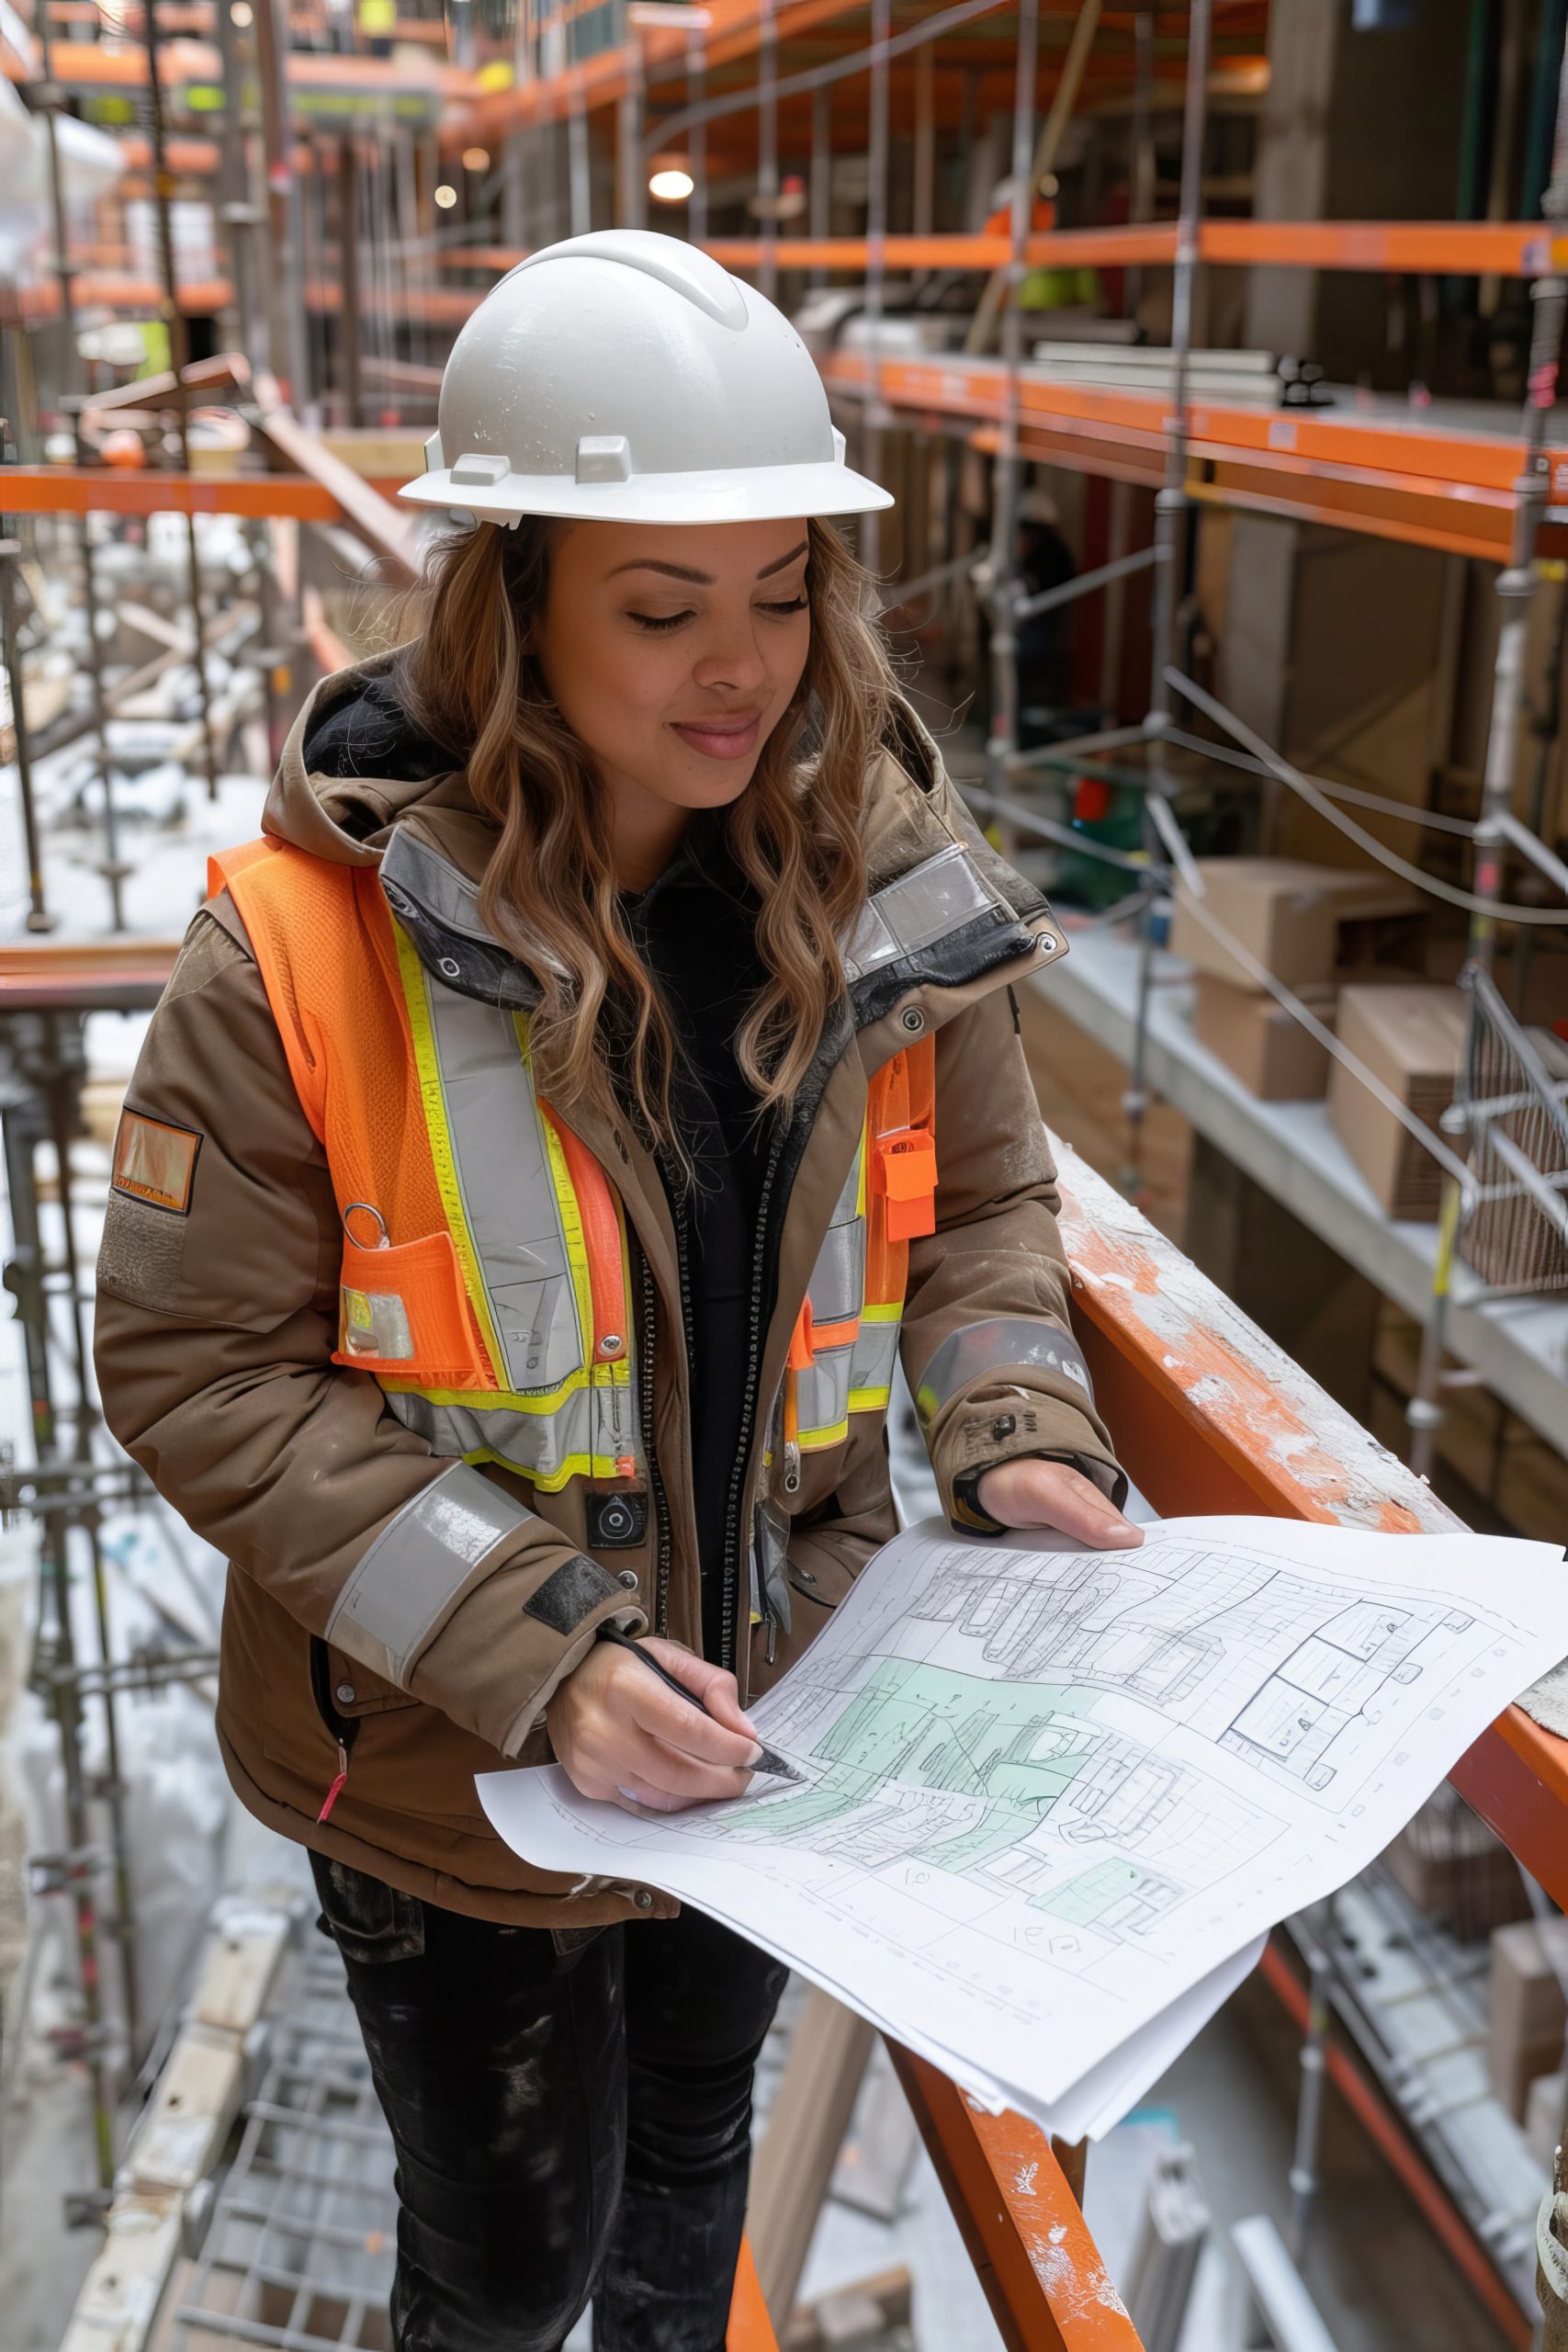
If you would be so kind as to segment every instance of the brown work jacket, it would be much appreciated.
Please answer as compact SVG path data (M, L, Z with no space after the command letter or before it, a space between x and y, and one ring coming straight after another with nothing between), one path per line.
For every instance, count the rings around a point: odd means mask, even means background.
M374 1375L335 1363L343 1232L325 1149L304 1114L244 924L225 891L197 914L136 1067L126 1109L168 1141L175 1173L152 1189L117 1165L98 1272L96 1353L106 1418L180 1516L229 1561L217 1721L224 1764L244 1805L284 1835L448 1908L489 1918L558 1928L671 1912L671 1898L631 1882L571 1882L519 1860L488 1826L474 1775L549 1758L545 1704L606 1622L643 1628L661 1582L670 1636L700 1646L700 1583L691 1485L688 1385L676 1228L657 1166L625 1124L573 1115L572 1125L612 1178L651 1280L652 1421L662 1477L643 1543L592 1550L582 1479L547 1494L501 1466L453 1464L395 1416ZM802 1650L874 1552L897 1531L882 1412L853 1412L843 1441L806 1455L788 1493L765 1439L803 1297L862 1134L869 1076L918 1037L935 1037L936 1232L912 1243L901 1350L945 1509L980 1525L955 1487L989 1464L1026 1453L1073 1461L1119 1498L1124 1489L1070 1327L1053 1171L1017 1033L1010 988L1065 951L1048 906L980 837L920 723L900 704L865 786L871 906L847 952L848 994L823 1043L781 1170L774 1295L744 1377L751 1396L737 1526L787 1518L786 1603L739 1643L741 1695L758 1695ZM301 752L308 730L378 663L322 682L294 725L264 816L265 830L321 859L374 869L398 832L473 883L482 877L495 838L457 773L419 783L309 775ZM416 1580L422 1557L447 1598L405 1656L362 1636L352 1595L394 1550ZM410 905L405 855L397 902L424 960L440 953L442 908ZM344 1758L349 1770L325 1822L317 1818ZM956 919L932 915L934 874Z

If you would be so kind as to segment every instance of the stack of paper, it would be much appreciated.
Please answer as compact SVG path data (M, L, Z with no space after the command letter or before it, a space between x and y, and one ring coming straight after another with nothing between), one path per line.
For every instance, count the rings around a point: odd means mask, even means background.
M1568 1651L1568 1576L1558 1546L1469 1534L1389 1536L1286 1521L1215 1518L1161 1521L1139 1550L1094 1555L1061 1537L970 1539L929 1521L882 1550L805 1657L752 1712L761 1736L806 1774L802 1788L768 1781L741 1801L655 1817L583 1800L558 1768L482 1776L479 1793L498 1833L536 1866L656 1884L731 1925L931 2061L988 2107L1010 2107L1069 2138L1100 2135L1138 2100L1256 1962L1268 1928L1337 1887L1372 1860L1506 1702Z

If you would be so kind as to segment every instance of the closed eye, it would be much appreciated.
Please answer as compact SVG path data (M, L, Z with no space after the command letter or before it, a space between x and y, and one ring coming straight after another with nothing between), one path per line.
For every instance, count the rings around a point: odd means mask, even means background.
M687 611L666 616L654 616L631 612L626 616L642 629L651 632L659 632L675 628L693 617L692 612Z

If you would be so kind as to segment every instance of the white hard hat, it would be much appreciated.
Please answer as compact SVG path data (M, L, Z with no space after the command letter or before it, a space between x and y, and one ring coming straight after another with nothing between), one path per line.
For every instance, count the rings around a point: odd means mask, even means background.
M817 366L792 324L773 304L693 244L654 232L615 230L576 237L543 249L514 267L487 296L457 337L441 385L438 431L425 445L428 471L400 492L418 503L467 510L481 519L512 523L525 514L691 525L870 512L894 503L890 494L848 468Z

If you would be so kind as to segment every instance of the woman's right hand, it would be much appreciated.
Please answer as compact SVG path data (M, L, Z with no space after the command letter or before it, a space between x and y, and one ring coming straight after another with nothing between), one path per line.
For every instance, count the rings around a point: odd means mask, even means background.
M736 1677L668 1641L652 1637L640 1645L704 1703L707 1715L681 1700L624 1649L611 1643L596 1643L551 1698L546 1720L556 1757L579 1792L588 1798L664 1812L743 1794L761 1745L739 1705Z

